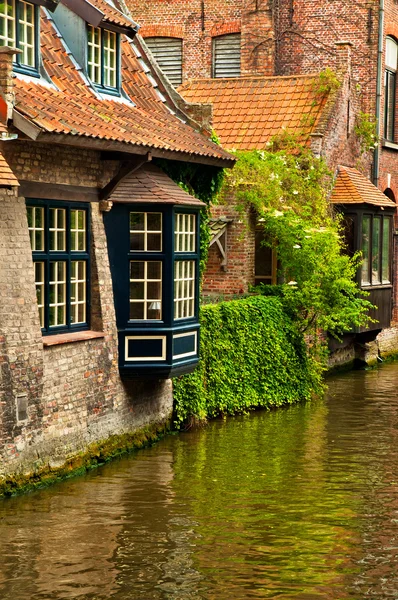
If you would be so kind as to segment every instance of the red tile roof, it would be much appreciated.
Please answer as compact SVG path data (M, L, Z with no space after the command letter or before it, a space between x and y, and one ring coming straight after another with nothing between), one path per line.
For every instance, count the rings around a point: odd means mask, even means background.
M367 204L396 208L396 204L376 187L363 175L356 169L344 166L339 166L334 188L331 197L331 202L335 204Z
M304 138L316 130L320 124L327 99L326 95L320 98L314 85L319 75L306 75L286 77L246 77L223 79L201 79L189 81L181 86L178 91L188 102L213 103L213 127L220 140L222 146L227 149L263 149L272 137L285 129L299 133Z
M6 160L0 151L0 187L8 187L19 186L19 183Z
M37 140L46 139L45 134L51 134L54 143L64 141L72 144L76 138L83 140L88 138L118 143L117 149L133 152L149 150L156 156L168 151L179 154L181 159L197 158L199 162L233 161L233 157L172 114L157 95L136 57L129 42L124 40L122 44L122 74L123 88L133 102L110 98L101 99L87 83L66 50L50 19L41 17L41 45L44 68L58 90L33 79L15 78L16 105L15 110L37 127Z
M123 179L114 192L110 195L109 200L115 202L123 202L168 203L178 205L205 206L204 204L196 198L190 195L181 188L173 181L160 169L154 165L147 164Z
M120 27L127 28L137 28L137 24L113 6L104 0L91 0L91 3L102 12L104 13L103 22L112 24Z

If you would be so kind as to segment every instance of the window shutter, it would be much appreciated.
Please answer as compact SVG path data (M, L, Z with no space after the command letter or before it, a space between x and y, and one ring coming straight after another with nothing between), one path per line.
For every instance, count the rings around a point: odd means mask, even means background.
M152 37L150 38L145 38L145 41L161 69L173 85L177 87L182 83L182 38L162 37Z
M239 77L241 72L241 51L240 47L241 43L241 35L239 34L229 34L213 38L213 77L217 78L234 77Z

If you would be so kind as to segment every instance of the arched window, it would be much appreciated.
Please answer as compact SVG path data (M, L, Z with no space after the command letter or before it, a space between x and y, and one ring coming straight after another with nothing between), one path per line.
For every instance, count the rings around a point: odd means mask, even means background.
M385 195L394 202L396 202L395 196L393 190L389 188L387 188L384 192Z
M212 76L215 78L239 77L241 73L241 37L240 33L235 33L218 36L213 38L212 61Z
M386 65L385 76L385 97L384 120L384 136L386 140L394 141L395 127L396 94L396 84L398 60L398 44L396 40L391 37L386 37L386 57L385 61Z
M182 82L182 39L173 37L146 37L145 42L156 60L160 68L170 81L175 87L179 86Z

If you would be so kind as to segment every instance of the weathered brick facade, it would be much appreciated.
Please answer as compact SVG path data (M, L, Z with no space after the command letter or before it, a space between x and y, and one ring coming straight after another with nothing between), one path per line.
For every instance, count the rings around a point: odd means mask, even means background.
M102 215L98 203L91 203L92 274L91 289L93 301L91 309L91 329L102 333L101 337L56 345L47 345L49 338L42 338L36 302L33 263L27 223L25 200L14 190L1 190L0 249L0 365L0 476L18 471L26 471L46 465L60 465L68 458L85 449L90 442L106 439L109 435L133 431L151 423L167 421L172 409L171 381L122 382L118 368L118 347L112 284L109 268L107 247ZM97 187L107 181L117 165L115 162L101 163L99 153L94 151L59 147L25 141L2 144L2 150L21 180ZM27 397L27 419L18 421L17 416L17 397Z

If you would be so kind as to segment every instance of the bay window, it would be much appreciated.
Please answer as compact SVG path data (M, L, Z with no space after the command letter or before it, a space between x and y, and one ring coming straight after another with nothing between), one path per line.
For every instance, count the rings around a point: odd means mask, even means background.
M119 334L119 369L124 376L139 377L148 375L162 377L168 377L192 370L198 360L198 344L199 324L198 320L199 266L199 209L169 205L144 205L114 202L112 210L104 215L114 292L117 323Z
M392 217L390 216L371 214L363 214L362 219L361 242L362 263L361 272L361 282L362 286L376 286L389 285L391 282L391 237Z
M88 299L89 264L88 237L88 209L86 205L75 203L54 203L45 201L27 200L28 224L34 267L37 302L42 331L46 334L88 329L88 317L87 313Z

